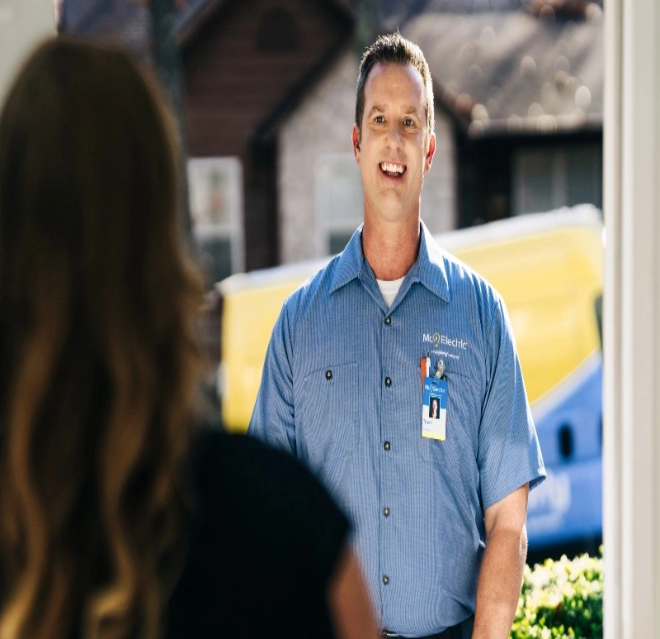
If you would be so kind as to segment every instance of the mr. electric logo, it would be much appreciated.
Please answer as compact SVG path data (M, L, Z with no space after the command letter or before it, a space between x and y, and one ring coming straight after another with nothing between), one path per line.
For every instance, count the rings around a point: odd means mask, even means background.
M457 348L466 349L468 342L467 340L456 338L451 338L445 335L436 332L432 334L424 333L421 340L426 343L432 343L435 348L437 348L442 345L450 346Z

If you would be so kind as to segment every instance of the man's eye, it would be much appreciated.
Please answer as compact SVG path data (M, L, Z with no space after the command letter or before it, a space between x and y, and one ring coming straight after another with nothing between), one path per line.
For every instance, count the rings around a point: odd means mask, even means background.
M414 120L413 122L412 118L407 118L405 119L404 120L404 125L407 126L413 126L414 124Z
M384 116L380 115L378 116L376 116L374 120L377 123L383 123L384 121Z

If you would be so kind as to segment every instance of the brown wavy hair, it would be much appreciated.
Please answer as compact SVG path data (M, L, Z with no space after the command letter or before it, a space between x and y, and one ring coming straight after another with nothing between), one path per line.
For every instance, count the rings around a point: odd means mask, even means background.
M202 299L200 280L180 239L179 149L173 120L156 84L120 50L69 39L53 39L41 45L25 64L11 88L0 121L0 638L7 639L157 637L162 632L164 612L178 567L185 528L180 483L189 443L190 407L199 372L192 322Z

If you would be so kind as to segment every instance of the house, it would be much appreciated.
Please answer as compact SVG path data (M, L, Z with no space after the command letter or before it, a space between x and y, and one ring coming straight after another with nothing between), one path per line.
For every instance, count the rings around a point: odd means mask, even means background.
M434 233L518 214L580 203L602 204L603 0L249 0L181 0L176 33L183 66L189 185L195 232L211 282L231 273L337 253L362 218L361 185L350 142L359 54L351 34L368 7L381 32L400 31L424 49L434 80L437 150L422 196L422 217ZM120 3L108 14L106 3L68 2L69 22L80 31L106 29L109 14L129 47L146 47L149 23L146 5L134 5L135 19L127 20Z
M349 44L353 24L351 10L340 0L190 0L179 18L178 35L184 82L184 116L186 121L189 183L192 215L204 262L211 278L216 281L236 270L251 270L281 262L277 181L278 177L279 142L274 125L282 115L294 107L316 78L320 77Z
M434 233L523 213L549 210L585 202L602 206L603 21L601 3L576 0L474 0L411 0L405 3L384 3L384 32L397 30L421 46L427 58L434 81L437 151L422 194L422 218ZM280 255L282 262L293 262L338 252L362 216L360 179L353 158L349 135L353 120L358 59L354 50L346 50L279 127L279 199Z

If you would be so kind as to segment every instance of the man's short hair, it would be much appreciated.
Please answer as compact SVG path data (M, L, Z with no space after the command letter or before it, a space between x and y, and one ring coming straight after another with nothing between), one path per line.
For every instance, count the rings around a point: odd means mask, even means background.
M418 46L397 33L380 36L364 53L361 61L357 86L355 119L360 134L365 100L364 94L366 82L371 69L378 63L392 63L409 64L419 71L423 81L426 100L426 106L427 124L429 133L434 132L434 97L430 71L423 53Z

